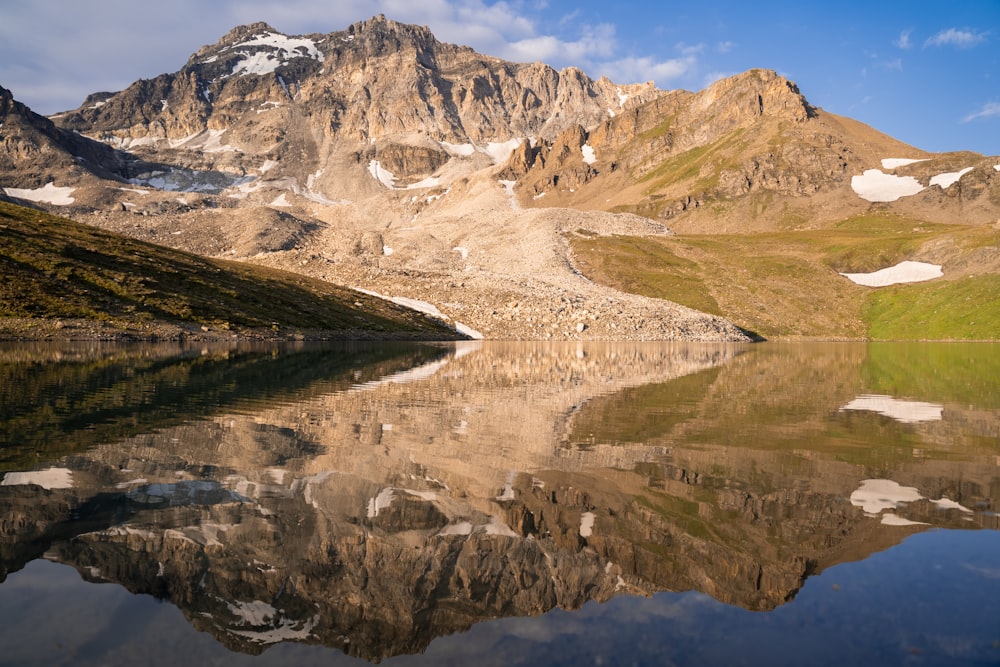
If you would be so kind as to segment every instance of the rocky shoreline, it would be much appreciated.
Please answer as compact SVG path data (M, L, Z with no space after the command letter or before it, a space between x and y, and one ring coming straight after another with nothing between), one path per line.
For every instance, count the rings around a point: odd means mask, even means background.
M250 341L273 342L310 341L405 341L438 341L444 338L427 333L405 332L382 332L370 330L287 330L263 328L227 329L215 328L194 324L183 324L163 322L141 323L107 322L96 320L60 318L0 318L0 342L37 341L176 342L201 342ZM453 339L463 339L462 335L456 333Z

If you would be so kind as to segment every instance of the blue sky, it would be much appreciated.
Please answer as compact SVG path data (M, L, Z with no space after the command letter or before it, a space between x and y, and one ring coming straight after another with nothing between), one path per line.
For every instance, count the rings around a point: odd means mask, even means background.
M718 2L510 0L216 0L172 0L155 5L137 0L0 0L0 84L39 113L48 114L78 106L89 92L122 89L135 80L178 70L195 50L218 39L236 25L263 20L285 34L328 33L380 13L395 20L429 26L440 40L468 45L484 53L517 61L543 61L556 67L577 66L593 77L604 75L619 83L652 80L661 88L699 90L720 77L759 67L771 68L795 81L810 102L828 111L855 118L916 147L933 151L972 150L989 155L1000 155L1000 0L968 0L935 4L893 0L843 1L836 3L784 2Z

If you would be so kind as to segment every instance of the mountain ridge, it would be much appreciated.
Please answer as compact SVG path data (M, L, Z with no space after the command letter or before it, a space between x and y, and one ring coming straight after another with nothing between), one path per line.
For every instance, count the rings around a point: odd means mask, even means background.
M196 51L179 71L137 81L121 92L92 94L81 107L50 119L61 135L93 139L119 152L117 169L87 172L88 162L15 176L16 155L0 173L0 184L90 224L206 255L245 259L384 294L427 301L455 320L474 318L474 328L488 337L517 338L637 337L719 335L713 319L693 328L679 322L695 316L662 300L633 301L634 295L596 283L573 262L572 239L583 236L788 233L834 226L879 211L902 216L911 227L932 223L987 228L1000 218L1000 161L973 154L930 154L811 104L794 83L770 70L756 69L720 80L700 92L658 90L651 83L620 85L570 67L558 72L543 63L513 63L438 41L426 27L403 24L379 16L324 35L288 36L261 22L243 25ZM913 183L912 191L889 202L868 198L874 182ZM54 182L72 191L73 204L54 204L36 189ZM948 256L963 275L976 267L957 249ZM841 280L835 260L817 258L833 270L821 280ZM934 252L916 247L904 259L919 259ZM826 336L857 335L836 329ZM978 269L993 272L989 258Z

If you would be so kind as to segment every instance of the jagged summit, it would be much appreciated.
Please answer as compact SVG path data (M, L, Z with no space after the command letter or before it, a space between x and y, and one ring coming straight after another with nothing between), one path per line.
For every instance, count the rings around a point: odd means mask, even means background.
M265 22L254 22L254 23L238 26L234 28L219 41L219 45L226 44L231 44L239 42L261 33L279 33L271 25Z
M792 120L801 121L815 114L817 110L810 105L795 83L769 69L758 68L716 81L701 93L696 109L702 111L712 107L727 109L735 109L740 113L756 116L766 115L785 117Z
M310 189L328 200L357 197L359 191L378 189L379 182L403 185L424 181L452 159L479 156L470 166L503 161L517 143L536 138L552 138L574 124L592 128L611 116L663 94L651 84L617 85L604 77L596 82L574 67L559 72L542 63L518 64L482 55L470 49L439 42L427 27L394 22L381 15L326 35L288 36L262 22L235 27L217 43L198 50L179 71L136 82L123 91L88 103L58 119L61 126L118 147L141 152L186 149L198 152L184 159L189 165L244 174L257 172L268 163L268 176L294 179L300 189L312 176ZM329 161L359 163L381 177L372 182L362 170L351 177L323 178Z

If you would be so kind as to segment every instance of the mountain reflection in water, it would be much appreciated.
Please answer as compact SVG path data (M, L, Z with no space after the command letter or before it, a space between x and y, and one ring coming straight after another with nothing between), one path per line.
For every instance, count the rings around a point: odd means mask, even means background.
M27 345L0 347L0 582L0 645L25 647L0 659L58 665L69 653L45 654L38 645L79 641L73 665L91 650L94 663L124 662L143 634L98 624L114 641L70 633L57 620L25 626L25 604L66 608L73 584L42 584L66 579L36 559L72 566L88 582L111 582L172 603L188 623L237 653L266 656L320 644L371 661L424 652L435 638L467 631L479 622L510 616L539 629L556 607L592 617L591 603L620 598L607 608L632 616L624 601L665 591L696 591L735 608L765 612L788 607L809 579L844 563L862 561L928 529L998 529L994 500L1000 489L1000 347L993 345L784 344L780 345L463 343L444 345L372 344L220 347ZM999 636L973 636L943 657L997 660ZM193 641L160 656L163 664L199 658ZM979 590L1000 592L996 567L981 569ZM948 593L930 588L925 604L940 605ZM129 613L159 623L166 610ZM539 649L535 659L558 663L556 654ZM635 661L653 659L632 643ZM448 649L437 648L435 661L447 663ZM600 635L581 629L579 643ZM656 632L647 619L634 626ZM487 623L468 636L490 633Z

